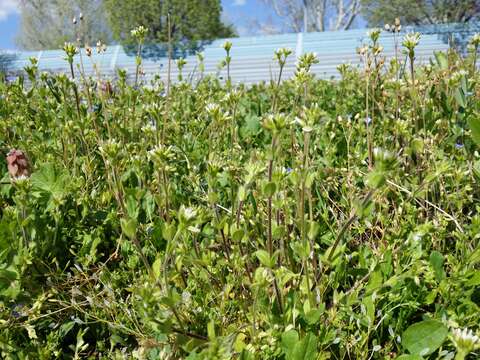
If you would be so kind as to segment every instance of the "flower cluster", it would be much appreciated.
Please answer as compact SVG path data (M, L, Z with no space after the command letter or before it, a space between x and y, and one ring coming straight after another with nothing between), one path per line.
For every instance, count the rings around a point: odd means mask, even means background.
M66 58L65 59L71 64L75 55L78 54L78 48L72 43L66 42L63 47L63 51L65 52L66 56Z
M420 33L416 32L414 33L410 33L406 34L403 40L402 44L407 50L410 57L413 57L414 53L414 50L418 44L420 40Z
M464 329L454 328L451 334L451 339L456 348L458 352L463 358L471 352L475 350L480 348L480 340L479 336L475 335L472 330L465 328Z
M286 59L292 54L292 50L288 48L280 48L274 52L274 60L275 58L282 67L286 62Z
M147 28L143 26L139 26L132 30L131 31L131 36L135 38L138 42L143 43L148 32L148 28Z

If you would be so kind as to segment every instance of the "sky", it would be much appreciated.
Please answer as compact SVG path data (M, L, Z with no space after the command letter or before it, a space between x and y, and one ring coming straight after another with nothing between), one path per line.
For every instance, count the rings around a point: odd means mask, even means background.
M237 31L240 36L253 35L259 32L260 24L265 24L274 23L279 20L275 15L272 10L265 6L263 0L221 0L224 10L223 17L224 21L234 24ZM0 49L14 50L18 48L15 43L16 34L20 25L20 17L18 3L19 0L0 0Z
M274 18L274 14L263 4L262 0L222 0L224 12L223 17L226 22L233 23L240 36L245 35L251 35L258 31L258 24L270 21ZM19 13L18 0L0 0L0 49L14 50L18 48L15 43L15 39L20 23L20 17Z

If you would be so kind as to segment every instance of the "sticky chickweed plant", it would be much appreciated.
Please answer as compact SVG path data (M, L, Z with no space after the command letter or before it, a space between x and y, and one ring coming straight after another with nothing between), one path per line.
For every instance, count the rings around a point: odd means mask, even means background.
M120 69L115 79L106 79L97 68L92 76L73 66L81 54L94 64L106 46L68 43L63 47L71 74L41 74L36 58L25 68L29 84L22 78L0 84L0 178L0 357L7 359L283 359L287 360L354 359L479 359L480 289L480 154L480 76L476 68L480 34L473 37L465 54L437 52L427 64L415 58L420 35L402 33L399 20L384 29L395 37L383 40L379 28L369 33L367 42L359 51L363 66L340 65L337 80L318 80L312 70L320 60L313 52L299 55L291 78L286 70L294 52L281 48L272 55L272 82L248 86L233 83L234 47L231 42L224 43L226 79L209 76L194 77L187 73L184 60L178 60L179 81L157 78L147 83L142 74L142 50L148 30L140 26L130 33L137 43L137 67L132 75ZM381 44L403 38L404 54L396 51L396 59L386 61ZM81 34L82 15L73 21ZM204 64L203 54L197 54L198 64Z

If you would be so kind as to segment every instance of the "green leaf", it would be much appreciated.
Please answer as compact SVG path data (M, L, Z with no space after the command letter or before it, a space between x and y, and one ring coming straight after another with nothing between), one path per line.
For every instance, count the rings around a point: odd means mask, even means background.
M367 176L366 182L368 186L374 189L378 189L379 188L383 185L385 184L386 180L384 173L381 171L374 171L370 173Z
M240 186L238 192L238 197L239 201L244 201L246 197L246 190L245 186Z
M288 331L283 333L281 337L281 346L286 358L291 358L291 354L293 351L295 344L299 341L299 337L298 334L296 330L290 330Z
M243 349L240 355L239 360L254 360L255 358L253 354L247 350L245 349Z
M138 225L136 220L134 219L121 219L121 225L122 231L129 239L133 239L135 237L136 233L137 225Z
M426 320L414 324L407 328L402 335L402 344L411 354L424 356L432 353L440 347L448 336L448 328L442 323L436 320Z
M232 238L235 243L239 243L243 237L245 233L243 229L237 229L233 231Z
M275 194L276 190L276 184L273 182L268 182L264 187L264 192L265 196L270 197L271 197Z
M480 145L480 118L469 117L468 120L468 124L471 130L472 136L472 138L477 145Z
M44 164L38 171L32 174L31 179L33 189L36 195L40 195L40 198L44 200L47 207L46 209L51 211L58 207L62 199L68 195L70 191L69 183L70 181L70 177L67 171L58 169L52 164Z
M306 321L309 325L313 325L317 323L318 323L323 312L323 310L319 309L312 309L306 313L304 317Z
M458 106L465 109L466 108L466 104L465 95L463 92L463 91L460 87L456 89L455 92L454 96Z
M65 170L59 170L52 164L47 163L41 166L39 170L32 174L31 179L34 189L49 193L53 196L58 198L63 196L68 193L67 183L69 175Z
M126 211L128 216L133 219L137 219L138 218L139 210L139 202L134 194L129 194L126 198Z
M215 329L215 325L213 320L212 320L208 323L207 327L207 331L208 337L210 340L214 340L216 338Z
M448 69L448 60L446 54L442 52L434 52L435 57L438 65L439 65L440 69L444 70Z
M412 150L415 154L422 153L424 149L424 143L423 139L417 138L415 138L411 141L410 146Z
M262 265L268 268L272 268L273 267L273 263L268 252L264 250L257 250L255 253L255 254L259 260Z
M317 339L312 333L308 333L301 341L296 343L293 350L291 354L291 358L286 360L313 360L316 358L317 350Z
M310 253L310 247L309 242L301 243L303 242L298 241L296 242L295 242L290 245L295 254L299 256L301 258L308 258L308 257Z
M465 285L470 287L471 286L476 286L480 285L480 272L476 271L474 273L465 284Z
M433 251L430 255L429 261L434 271L436 280L439 281L443 280L445 277L445 273L443 268L444 260L443 255L437 251Z
M421 356L417 355L404 354L396 358L396 360L423 360L423 358Z
M157 259L153 262L152 266L152 270L154 274L157 279L160 277L162 270L162 261L161 257L157 257Z
M155 201L154 197L150 191L147 191L143 200L142 205L143 209L144 209L148 219L150 220L153 218L155 211Z
M175 224L173 223L170 224L164 223L161 225L162 235L165 240L170 242L174 237L177 230Z

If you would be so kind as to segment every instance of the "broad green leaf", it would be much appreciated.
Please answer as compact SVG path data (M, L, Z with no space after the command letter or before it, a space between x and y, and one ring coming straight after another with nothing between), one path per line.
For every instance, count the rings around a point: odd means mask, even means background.
M127 214L130 218L134 219L138 219L139 209L139 202L134 194L129 194L126 198L126 208Z
M157 259L153 262L152 266L152 270L154 274L157 279L160 277L162 270L162 261L161 257L157 257Z
M436 51L434 53L437 63L442 71L448 69L448 60L446 54L442 52Z
M215 325L213 320L212 320L208 323L207 327L207 331L208 337L210 340L214 340L216 337L215 329Z
M421 356L417 355L404 354L396 358L396 360L423 360L423 358Z
M386 180L384 172L380 171L377 170L372 172L367 175L366 182L368 186L374 189L378 189L379 188L385 184Z
M57 198L64 196L68 193L67 182L69 176L65 170L59 170L52 164L47 163L41 166L39 170L32 174L31 179L34 189L49 193L53 196Z
M448 336L448 329L442 322L435 320L425 320L412 325L406 329L402 336L402 344L411 354L424 356L432 353L440 347Z
M121 227L123 232L129 239L133 239L135 237L136 233L137 225L138 225L136 220L134 219L121 219Z
M468 264L471 266L473 266L480 262L480 247L479 247L471 253L468 260Z
M315 360L317 352L317 339L312 333L308 333L301 341L296 343L293 350L291 354L291 358L286 360Z
M242 352L246 345L244 341L246 337L246 335L242 333L239 333L236 337L233 346L236 352Z
M467 286L476 286L480 285L480 273L479 271L475 271L474 275L469 278L469 280L464 284Z
M424 149L424 140L419 138L415 138L411 141L410 145L412 150L415 154L422 153Z
M465 94L464 94L462 89L460 87L455 90L455 94L454 94L456 102L457 102L458 106L465 109L466 107L466 103Z
M259 260L262 265L268 268L272 268L273 267L272 260L270 257L268 252L264 250L257 250L255 253L255 254Z
M40 198L44 200L46 205L47 210L51 211L58 207L62 199L66 197L70 192L69 183L71 179L68 173L64 170L59 170L52 164L44 164L39 170L32 174L31 179L33 189L35 194L40 195Z
M240 242L243 237L245 233L243 229L235 229L237 230L233 231L232 237L233 241L237 243Z
M276 190L276 184L273 182L269 182L264 186L264 190L263 188L266 197L271 197L275 194Z
M366 287L366 290L368 294L378 290L382 285L383 283L383 277L382 272L380 268L378 268L370 275L368 283Z
M245 349L243 349L240 355L239 360L254 360L254 355L250 352Z
M244 201L246 197L246 190L245 186L240 186L238 192L238 197L239 201Z
M142 202L142 206L145 211L146 214L148 219L150 220L153 218L155 210L155 201L154 197L150 191L147 191L144 198Z
M162 235L165 240L170 242L174 237L177 230L175 225L174 223L170 224L164 223L161 225Z
M444 259L442 254L437 251L433 251L430 255L430 263L434 271L436 280L439 281L443 280L445 276L445 273L443 267Z
M323 312L323 310L319 309L313 309L307 312L304 317L308 324L311 325L318 323Z
M468 120L468 124L471 130L472 136L472 138L477 145L480 145L480 118L473 117L469 117Z
M281 346L284 353L286 357L287 358L291 357L291 352L292 354L295 344L298 342L299 338L298 334L296 330L290 330L288 331L283 333L281 337Z

